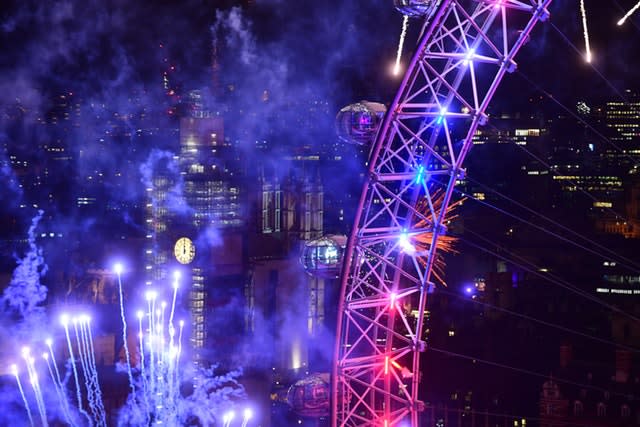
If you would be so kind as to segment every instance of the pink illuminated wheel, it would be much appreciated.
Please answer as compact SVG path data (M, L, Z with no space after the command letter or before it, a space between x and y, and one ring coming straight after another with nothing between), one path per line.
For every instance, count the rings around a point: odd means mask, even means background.
M332 427L344 426L415 427L427 425L419 419L424 406L420 399L421 382L429 382L420 373L420 354L428 349L425 340L425 309L428 292L437 280L438 249L447 239L447 214L456 182L464 179L463 162L472 144L473 135L486 121L485 111L505 73L515 70L514 58L528 38L535 24L548 16L547 8L551 1L502 0L466 1L443 0L434 2L417 46L395 98L384 118L370 153L368 176L359 202L354 227L346 248L341 283L337 336L331 384L331 413Z

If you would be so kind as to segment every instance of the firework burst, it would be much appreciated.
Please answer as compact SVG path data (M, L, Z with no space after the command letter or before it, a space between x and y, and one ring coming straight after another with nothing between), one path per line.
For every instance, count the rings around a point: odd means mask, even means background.
M432 272L436 281L445 286L444 274L445 266L444 254L455 254L459 252L454 248L459 238L450 235L441 233L438 237L436 245L436 249ZM417 209L422 215L423 219L417 222L414 227L419 229L429 227L440 214L443 208L444 193L440 191L435 193L430 204L428 199L424 198L418 202ZM411 242L414 246L417 254L421 254L418 258L419 262L426 267L434 234L433 231L428 231L411 236ZM461 199L456 202L449 204L444 215L442 223L449 224L458 217L456 210L465 200Z

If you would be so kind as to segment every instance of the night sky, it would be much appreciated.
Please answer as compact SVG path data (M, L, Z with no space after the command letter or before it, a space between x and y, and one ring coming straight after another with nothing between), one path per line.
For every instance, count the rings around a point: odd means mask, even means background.
M334 137L331 116L324 117L328 129L321 136L305 134L294 127L299 111L293 111L289 120L286 116L298 104L324 100L332 112L359 98L391 99L394 83L388 75L379 72L381 61L390 61L396 40L397 26L401 18L386 8L370 9L370 5L339 2L296 2L295 6L280 2L262 2L243 9L233 2L91 2L4 2L0 43L3 51L0 68L4 112L1 137L8 152L33 163L43 162L44 151L36 148L55 140L74 155L73 171L68 171L57 181L50 176L49 184L55 189L65 187L68 177L121 169L132 179L124 192L107 182L103 190L115 202L130 203L142 194L140 168L148 159L152 149L175 149L175 139L163 132L155 132L152 142L135 134L136 129L146 127L167 128L175 125L166 112L184 100L189 90L212 87L212 42L217 39L219 68L217 84L223 92L233 85L233 99L227 101L237 109L247 111L256 104L266 89L270 95L270 103L262 106L260 119L250 114L234 116L232 128L238 130L241 147L251 151L251 141L262 139L272 126L263 118L278 112L285 116L278 132L285 144L304 146ZM56 97L69 94L83 106L79 127L53 135L49 129L36 125L56 115ZM42 197L8 184L2 198L8 201L7 209L18 206L26 195L28 204ZM71 191L57 192L56 208L65 217L75 216ZM167 97L162 87L162 74L170 68L171 87L182 96L181 100ZM124 135L106 143L106 150L98 142L113 122L119 127L111 135ZM394 28L394 36L385 39L372 29L380 26ZM12 172L5 167L2 178L10 182ZM141 124L141 113L148 120Z
M132 95L140 98L136 107L163 108L167 102L160 90L167 59L176 68L172 78L184 92L210 85L211 45L213 38L219 39L220 85L235 84L238 98L248 102L265 88L273 95L272 108L280 108L295 99L324 99L336 110L355 100L366 99L389 103L398 83L389 73L400 30L401 17L390 2L288 1L255 1L251 6L234 10L237 1L135 2L112 1L2 2L0 41L3 54L0 60L0 81L5 109L19 104L23 110L22 125L29 128L30 121L45 116L53 96L63 92L72 92L86 104L124 115L137 112L128 100ZM594 58L593 67L586 65L575 49L584 50L577 2L557 1L552 3L550 24L539 26L519 57L520 71L567 106L580 99L598 101L616 96L633 84L638 58L633 53L640 39L637 20L632 17L623 28L614 24L633 2L617 0L611 3L586 2ZM493 110L520 106L540 92L517 73L508 77L492 105ZM404 55L406 61L419 27L414 20L411 25ZM40 136L23 129L29 138L14 138L11 145L37 142ZM65 142L77 148L84 141L72 137ZM4 120L3 135L12 132ZM147 153L142 147L137 154L142 160ZM88 128L96 128L99 123L90 123ZM242 127L260 127L252 123Z

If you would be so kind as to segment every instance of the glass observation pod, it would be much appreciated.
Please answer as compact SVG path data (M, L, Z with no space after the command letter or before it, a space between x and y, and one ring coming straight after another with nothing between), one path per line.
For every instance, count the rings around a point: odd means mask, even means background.
M302 416L314 418L329 416L329 373L319 373L313 374L305 378L298 381L290 387L287 393L287 400L293 411Z
M371 143L374 139L386 111L385 105L378 103L366 101L361 101L342 108L337 115L335 123L337 135L342 141L350 144L363 145Z
M339 277L344 253L346 247L347 237L343 235L327 235L315 240L310 241L306 243L302 251L300 261L305 271L310 275L315 277L330 278L335 278Z
M429 16L435 11L440 3L440 0L394 0L394 5L396 9L404 15L413 18L417 18Z

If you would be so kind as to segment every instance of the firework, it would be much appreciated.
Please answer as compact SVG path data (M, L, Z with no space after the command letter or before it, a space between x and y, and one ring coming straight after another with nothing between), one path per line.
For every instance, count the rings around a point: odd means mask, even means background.
M119 299L120 307L120 311L123 328L123 342L125 353L127 372L129 380L129 384L131 389L134 394L135 390L133 376L131 368L130 355L128 347L127 332L127 328L126 317L124 311L123 294L122 285L122 281L121 277L123 269L122 265L118 263L114 266L114 270L117 275L118 281Z
M433 275L437 281L446 286L446 283L443 278L445 265L443 253L458 253L455 249L455 245L458 239L452 235L440 234L437 241L435 258L433 264ZM441 213L444 196L443 192L438 192L433 195L431 202L426 197L420 201L417 206L417 210L422 213L424 218L416 223L414 227L419 229L427 227L429 221L426 219L432 216L437 217ZM411 242L416 254L421 254L418 258L422 265L426 265L427 263L433 238L433 231L427 231L422 233L411 236ZM456 218L455 210L463 203L464 199L458 201L449 205L446 210L442 223L447 224Z
M401 33L397 50L395 65L393 71L393 75L398 75L400 70L400 63L404 42L408 26L408 21L409 17L407 15L403 15L403 20Z
M84 409L82 403L82 398L80 385L78 371L76 365L74 354L69 331L69 322L70 320L68 314L63 314L61 317L61 323L64 329L65 333L66 341L69 352L69 357L70 363L72 367L75 384L77 402L79 411L89 422L91 425L91 419L88 414Z
M640 1L634 5L617 23L618 27L619 26L623 25L626 20L639 8L640 8Z
M140 309L136 314L138 325L138 339L134 349L140 355L132 365L128 358L126 369L131 389L124 407L120 409L118 425L181 425L187 418L195 416L205 425L216 424L218 414L226 411L228 427L232 425L233 401L245 399L243 387L236 380L242 371L233 371L224 376L213 375L215 367L208 369L199 368L195 374L198 378L192 395L184 396L180 392L184 374L193 372L180 369L184 321L179 320L179 328L176 332L173 324L179 277L177 275L172 287L173 295L169 316L164 315L169 306L165 301L161 303L161 309L156 307L157 291L151 290L146 294L149 309L146 314ZM56 421L63 420L66 425L100 427L107 425L107 418L98 376L91 323L91 319L87 314L77 315L64 313L60 318L66 340L68 355L69 374L75 389L75 409L67 396L66 381L62 381L53 350L53 339L45 339L46 351L42 354L43 368L48 374L44 379L52 389L61 409ZM47 426L49 421L46 409L53 406L45 404L44 383L38 378L38 367L29 347L23 347L21 354L32 391L33 401L37 412L32 412L30 404L21 381L17 365L11 366L31 426L39 425ZM247 426L252 415L250 411L234 424ZM123 328L126 332L122 294L120 304ZM34 420L33 415L39 415L40 421ZM123 288L118 274L119 289ZM226 384L222 389L218 384ZM127 341L126 333L122 337Z
M13 364L11 367L12 372L14 375L16 379L17 385L27 412L28 417L31 426L35 426L34 425L32 414L29 407L24 390L21 383L18 370L17 365Z
M591 53L590 49L589 36L587 24L586 11L585 7L584 0L580 0L580 8L582 20L583 29L583 33L585 42L586 57L585 58L587 62L591 62Z
M22 352L22 357L24 358L30 383L32 387L41 420L43 426L48 426L46 412L44 405L44 402L41 390L37 373L36 373L34 364L35 360L31 355L29 347L23 347Z

